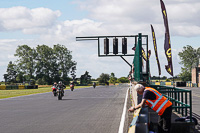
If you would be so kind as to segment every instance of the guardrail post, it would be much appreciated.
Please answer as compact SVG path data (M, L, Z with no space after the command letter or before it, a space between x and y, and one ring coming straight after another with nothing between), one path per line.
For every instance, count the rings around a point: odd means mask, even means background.
M181 112L182 116L184 116L184 112L183 105L183 92L181 92L181 100L182 104L181 108L182 106Z
M187 116L187 107L188 109L187 104L187 92L185 92L185 105L186 103L185 107L186 105L185 112L185 116Z
M175 100L178 100L177 99L177 93L178 92L174 91L175 95ZM177 102L175 101L175 107L176 105L175 110L177 113Z
M192 122L192 96L191 89L189 93L190 95L190 122Z
M180 92L178 90L178 101L180 101ZM178 108L178 112L180 115L180 108ZM178 106L180 106L180 103L178 103Z

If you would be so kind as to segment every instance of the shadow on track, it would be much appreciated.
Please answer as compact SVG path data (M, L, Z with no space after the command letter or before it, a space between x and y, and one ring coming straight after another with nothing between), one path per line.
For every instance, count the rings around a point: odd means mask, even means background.
M66 101L70 100L68 101L73 100L79 100L77 99L63 99L60 101L63 101L68 100Z

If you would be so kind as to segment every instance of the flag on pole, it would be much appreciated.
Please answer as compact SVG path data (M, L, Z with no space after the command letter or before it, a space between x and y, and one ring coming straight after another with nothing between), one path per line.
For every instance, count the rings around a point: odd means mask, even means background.
M173 71L172 60L171 47L170 38L169 31L168 22L167 15L164 3L162 0L160 0L162 13L163 15L165 30L165 36L164 47L166 58L167 56L168 65L165 65L165 68L168 73L172 76L173 76Z
M152 24L151 26L152 34L153 42L155 53L156 58L158 67L159 75L161 75L161 71L160 64L158 57L157 48L156 39L154 30Z
M147 61L147 57L143 48L142 49L142 56L145 61ZM148 53L148 59L149 59L151 54L151 50L149 50ZM136 47L134 47L131 49L135 51Z

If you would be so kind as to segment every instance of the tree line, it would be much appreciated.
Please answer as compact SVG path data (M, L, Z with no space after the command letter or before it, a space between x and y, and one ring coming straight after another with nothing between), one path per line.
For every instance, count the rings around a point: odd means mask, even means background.
M10 61L7 67L7 72L8 73L4 74L4 78L7 82L11 82L16 83L16 82L21 83L32 80L39 84L51 84L54 82L63 81L66 85L69 81L70 80L69 75L69 73L74 80L76 76L76 62L72 60L72 56L70 51L63 45L58 44L53 46L53 48L43 44L44 45L39 45L35 48L32 48L27 45L22 45L17 47L16 52L13 56L17 57L17 61L13 63L14 62Z
M105 73L101 73L99 77L96 79L92 79L91 77L93 76L89 75L89 72L87 71L86 70L85 74L81 75L80 80L80 84L83 85L91 84L92 82L96 81L100 82L98 83L103 85L111 83L111 84L120 83L128 83L130 82L128 78L129 77L122 77L118 78L114 76L116 75L112 72L110 75Z

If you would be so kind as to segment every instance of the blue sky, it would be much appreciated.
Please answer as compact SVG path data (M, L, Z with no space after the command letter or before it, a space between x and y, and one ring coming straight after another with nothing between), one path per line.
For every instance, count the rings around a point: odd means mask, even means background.
M150 24L153 24L157 40L158 53L161 65L162 76L170 77L170 75L166 72L164 66L168 63L164 54L164 27L160 4L160 0L108 0L56 0L1 0L0 3L0 65L0 81L3 80L3 74L5 74L9 61L16 61L14 54L18 45L28 44L31 47L44 44L50 46L58 43L66 46L70 50L72 51L73 58L77 63L77 77L78 77L88 71L92 78L98 78L102 72L110 74L113 71L117 77L127 76L127 75L130 70L129 66L119 57L109 58L101 58L97 56L97 42L93 41L85 42L77 42L74 37L81 36L121 35L136 35L139 33L145 34L149 36L149 47L152 51L152 54L150 58L151 66L151 75L158 76L157 66L153 46ZM165 4L167 12L169 24L169 28L171 37L173 63L174 69L174 75L180 74L181 65L179 64L180 60L177 53L182 50L183 46L190 45L195 48L200 47L200 16L200 0L163 0ZM132 57L126 58L131 64L132 61Z

